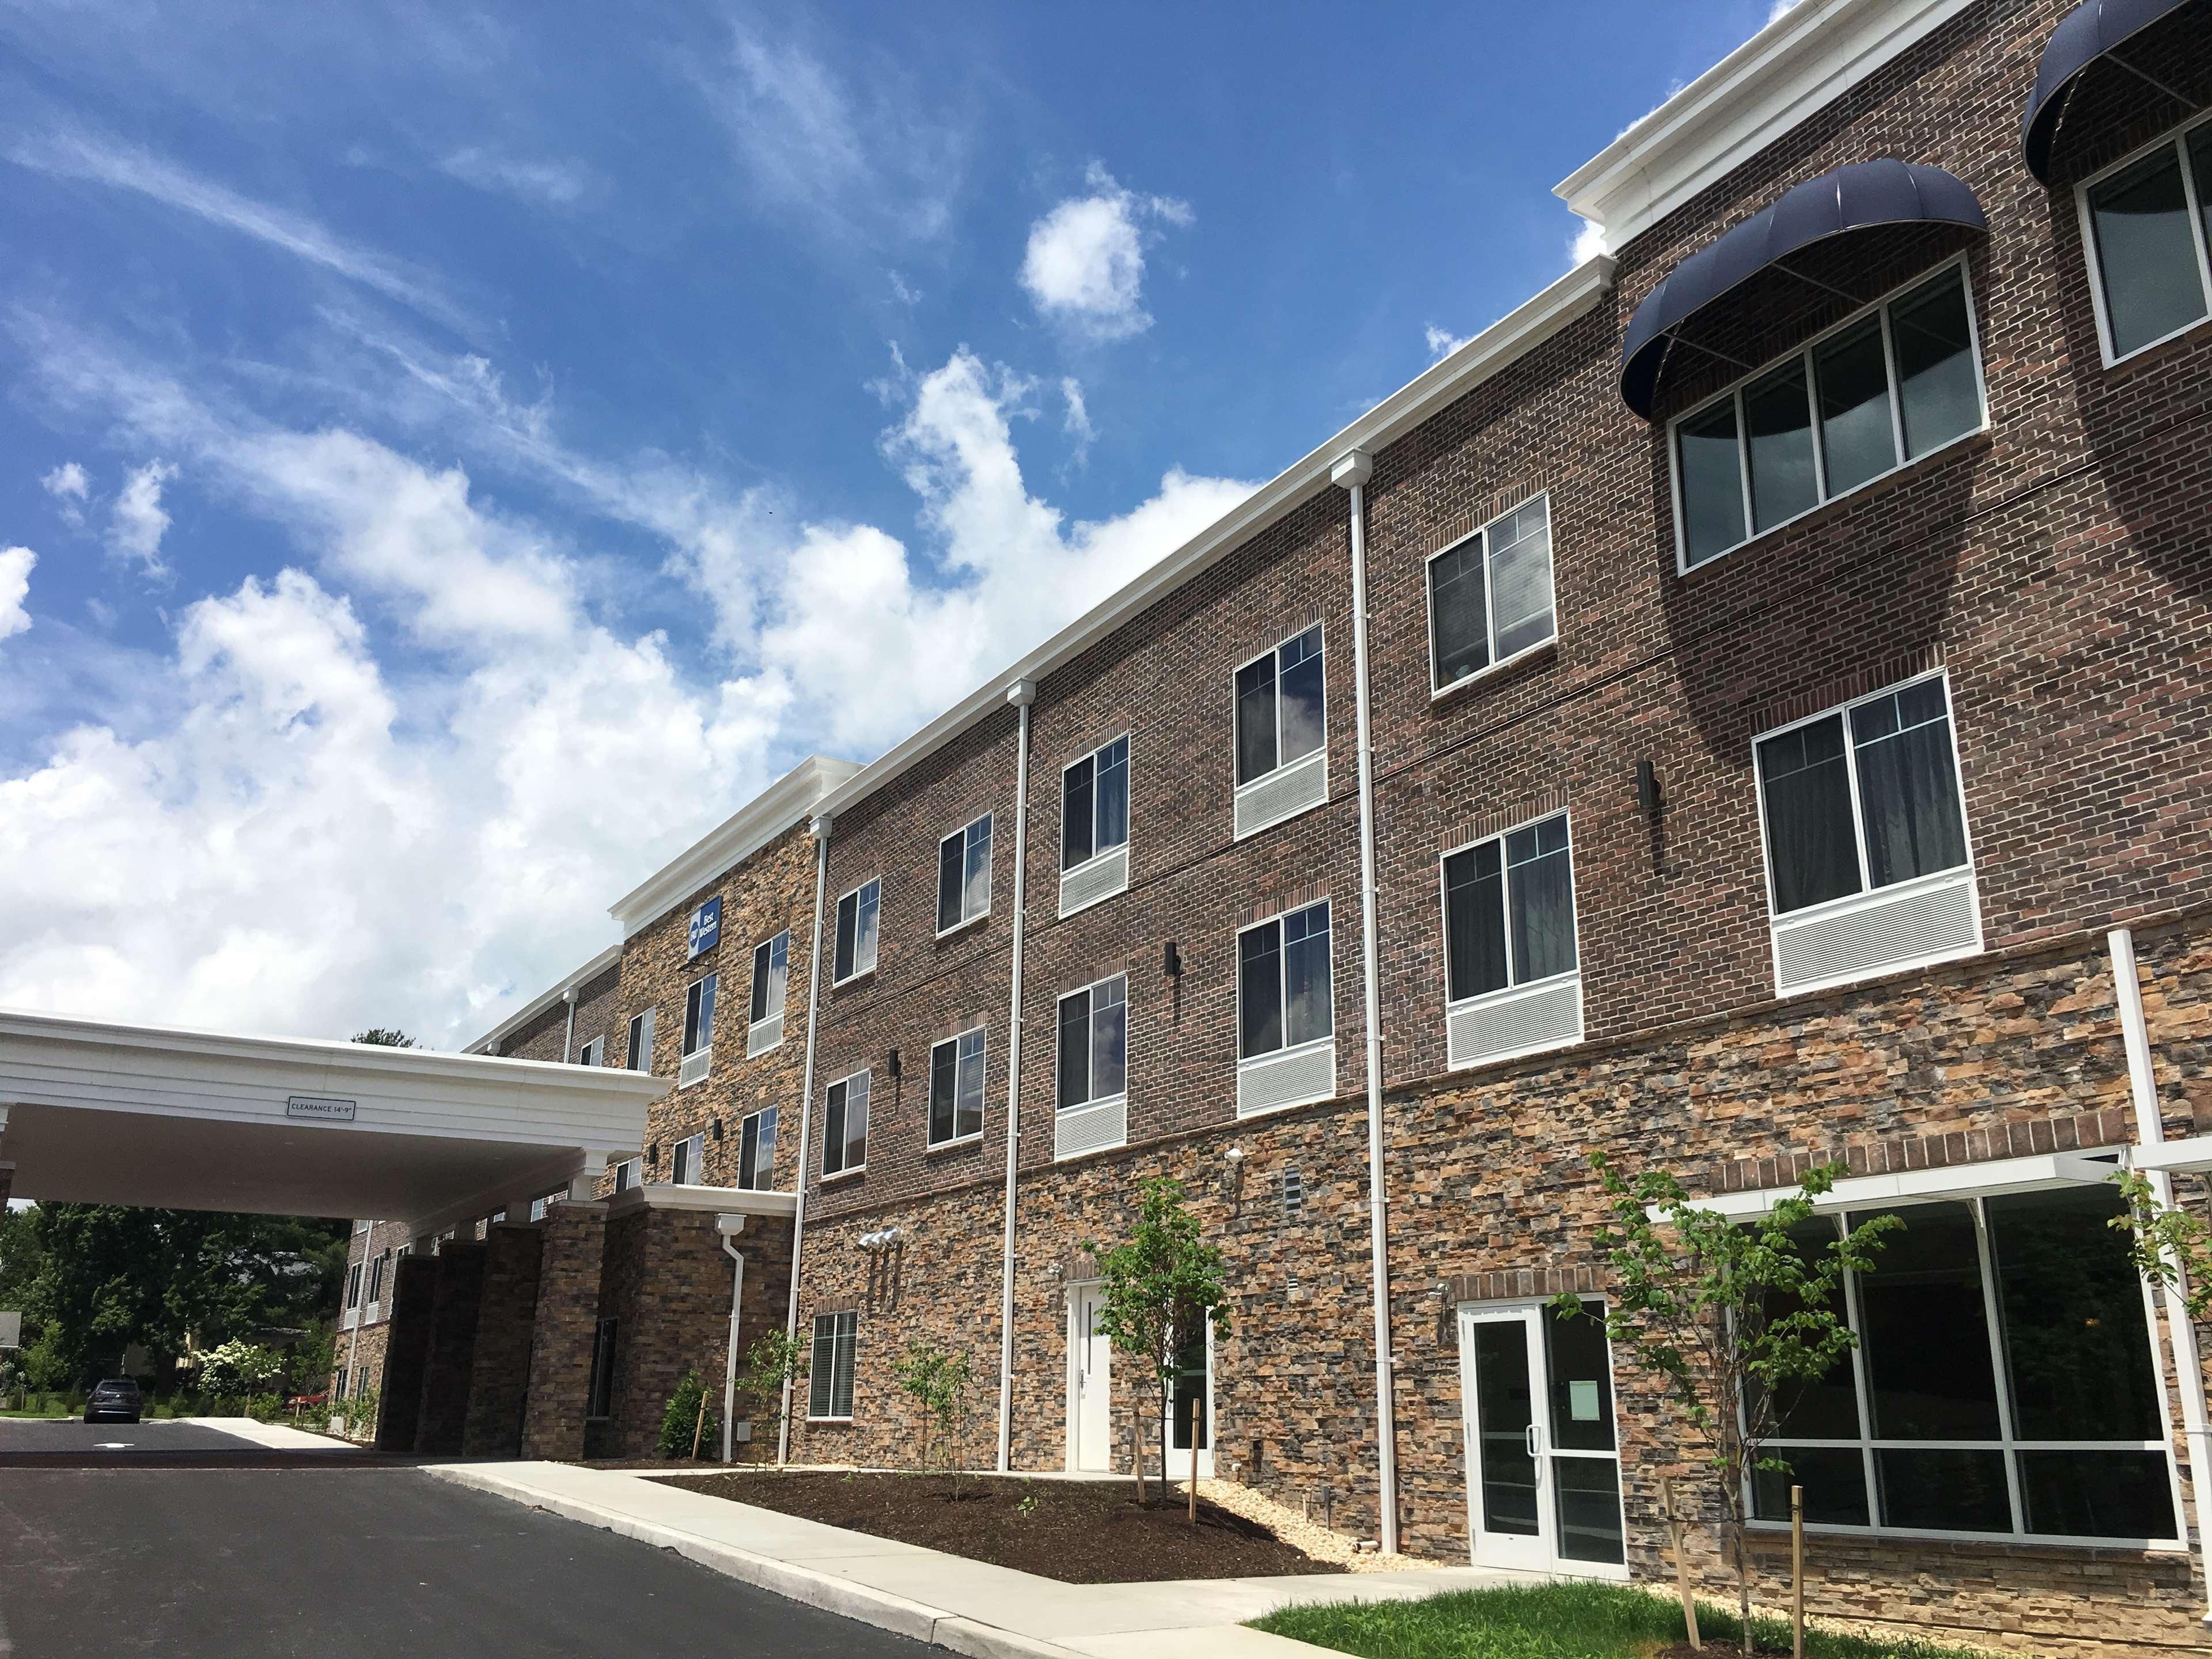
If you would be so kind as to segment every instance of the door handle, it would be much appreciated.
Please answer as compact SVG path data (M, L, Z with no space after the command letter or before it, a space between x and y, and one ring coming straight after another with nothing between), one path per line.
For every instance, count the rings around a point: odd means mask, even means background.
M1532 1420L1524 1429L1524 1440L1527 1454L1532 1460L1540 1455L1540 1437L1538 1425Z

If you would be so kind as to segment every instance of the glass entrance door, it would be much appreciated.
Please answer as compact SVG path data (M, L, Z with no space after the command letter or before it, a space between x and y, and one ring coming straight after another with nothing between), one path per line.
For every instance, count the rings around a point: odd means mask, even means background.
M1461 1308L1459 1317L1472 1559L1478 1565L1538 1571L1585 1571L1620 1566L1625 1561L1615 1426L1607 1346L1601 1326L1591 1318L1564 1318L1545 1303Z

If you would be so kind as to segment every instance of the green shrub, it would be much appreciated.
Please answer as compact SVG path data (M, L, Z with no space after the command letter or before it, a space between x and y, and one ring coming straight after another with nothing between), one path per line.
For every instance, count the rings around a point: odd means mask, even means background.
M720 1420L707 1402L706 1390L699 1375L695 1370L686 1375L667 1405L659 1432L658 1448L660 1456L672 1459L689 1459L694 1455L693 1448L696 1436L699 1457L709 1459L719 1457Z

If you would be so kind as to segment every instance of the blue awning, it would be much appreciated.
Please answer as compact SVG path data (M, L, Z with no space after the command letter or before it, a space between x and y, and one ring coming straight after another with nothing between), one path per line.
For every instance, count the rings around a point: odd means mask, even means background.
M2191 0L2085 0L2057 25L2039 61L2038 75L2023 116L2022 143L2027 165L2038 179L2047 184L2051 147L2069 96L2082 74L2142 30L2189 3Z
M1987 221L1970 188L1940 167L1886 158L1844 167L1793 187L1771 205L1680 263L1645 299L1629 324L1624 344L1620 391L1628 407L1648 420L1656 398L1660 372L1674 331L1698 313L1790 255L1814 243L1846 232L1911 222L1938 223L1986 231Z

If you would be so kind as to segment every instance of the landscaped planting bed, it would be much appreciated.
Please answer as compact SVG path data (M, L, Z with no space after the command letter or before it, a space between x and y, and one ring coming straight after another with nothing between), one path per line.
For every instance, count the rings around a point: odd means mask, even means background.
M1283 1576L1341 1571L1339 1566L1314 1559L1264 1528L1200 1500L1196 1525L1188 1519L1185 1494L1175 1491L1139 1506L1133 1482L905 1473L764 1472L678 1477L666 1482L711 1495L1071 1583L1104 1583L1171 1579Z
M1741 1626L1734 1613L1700 1601L1701 1656L1688 1645L1680 1602L1619 1585L1564 1583L1448 1593L1416 1601L1375 1603L1329 1603L1285 1609L1251 1622L1261 1630L1373 1659L1733 1659L1741 1653ZM1871 1638L1808 1629L1808 1659L1987 1659L1984 1653L1915 1641ZM1759 1653L1788 1655L1792 1649L1786 1621L1753 1619Z

